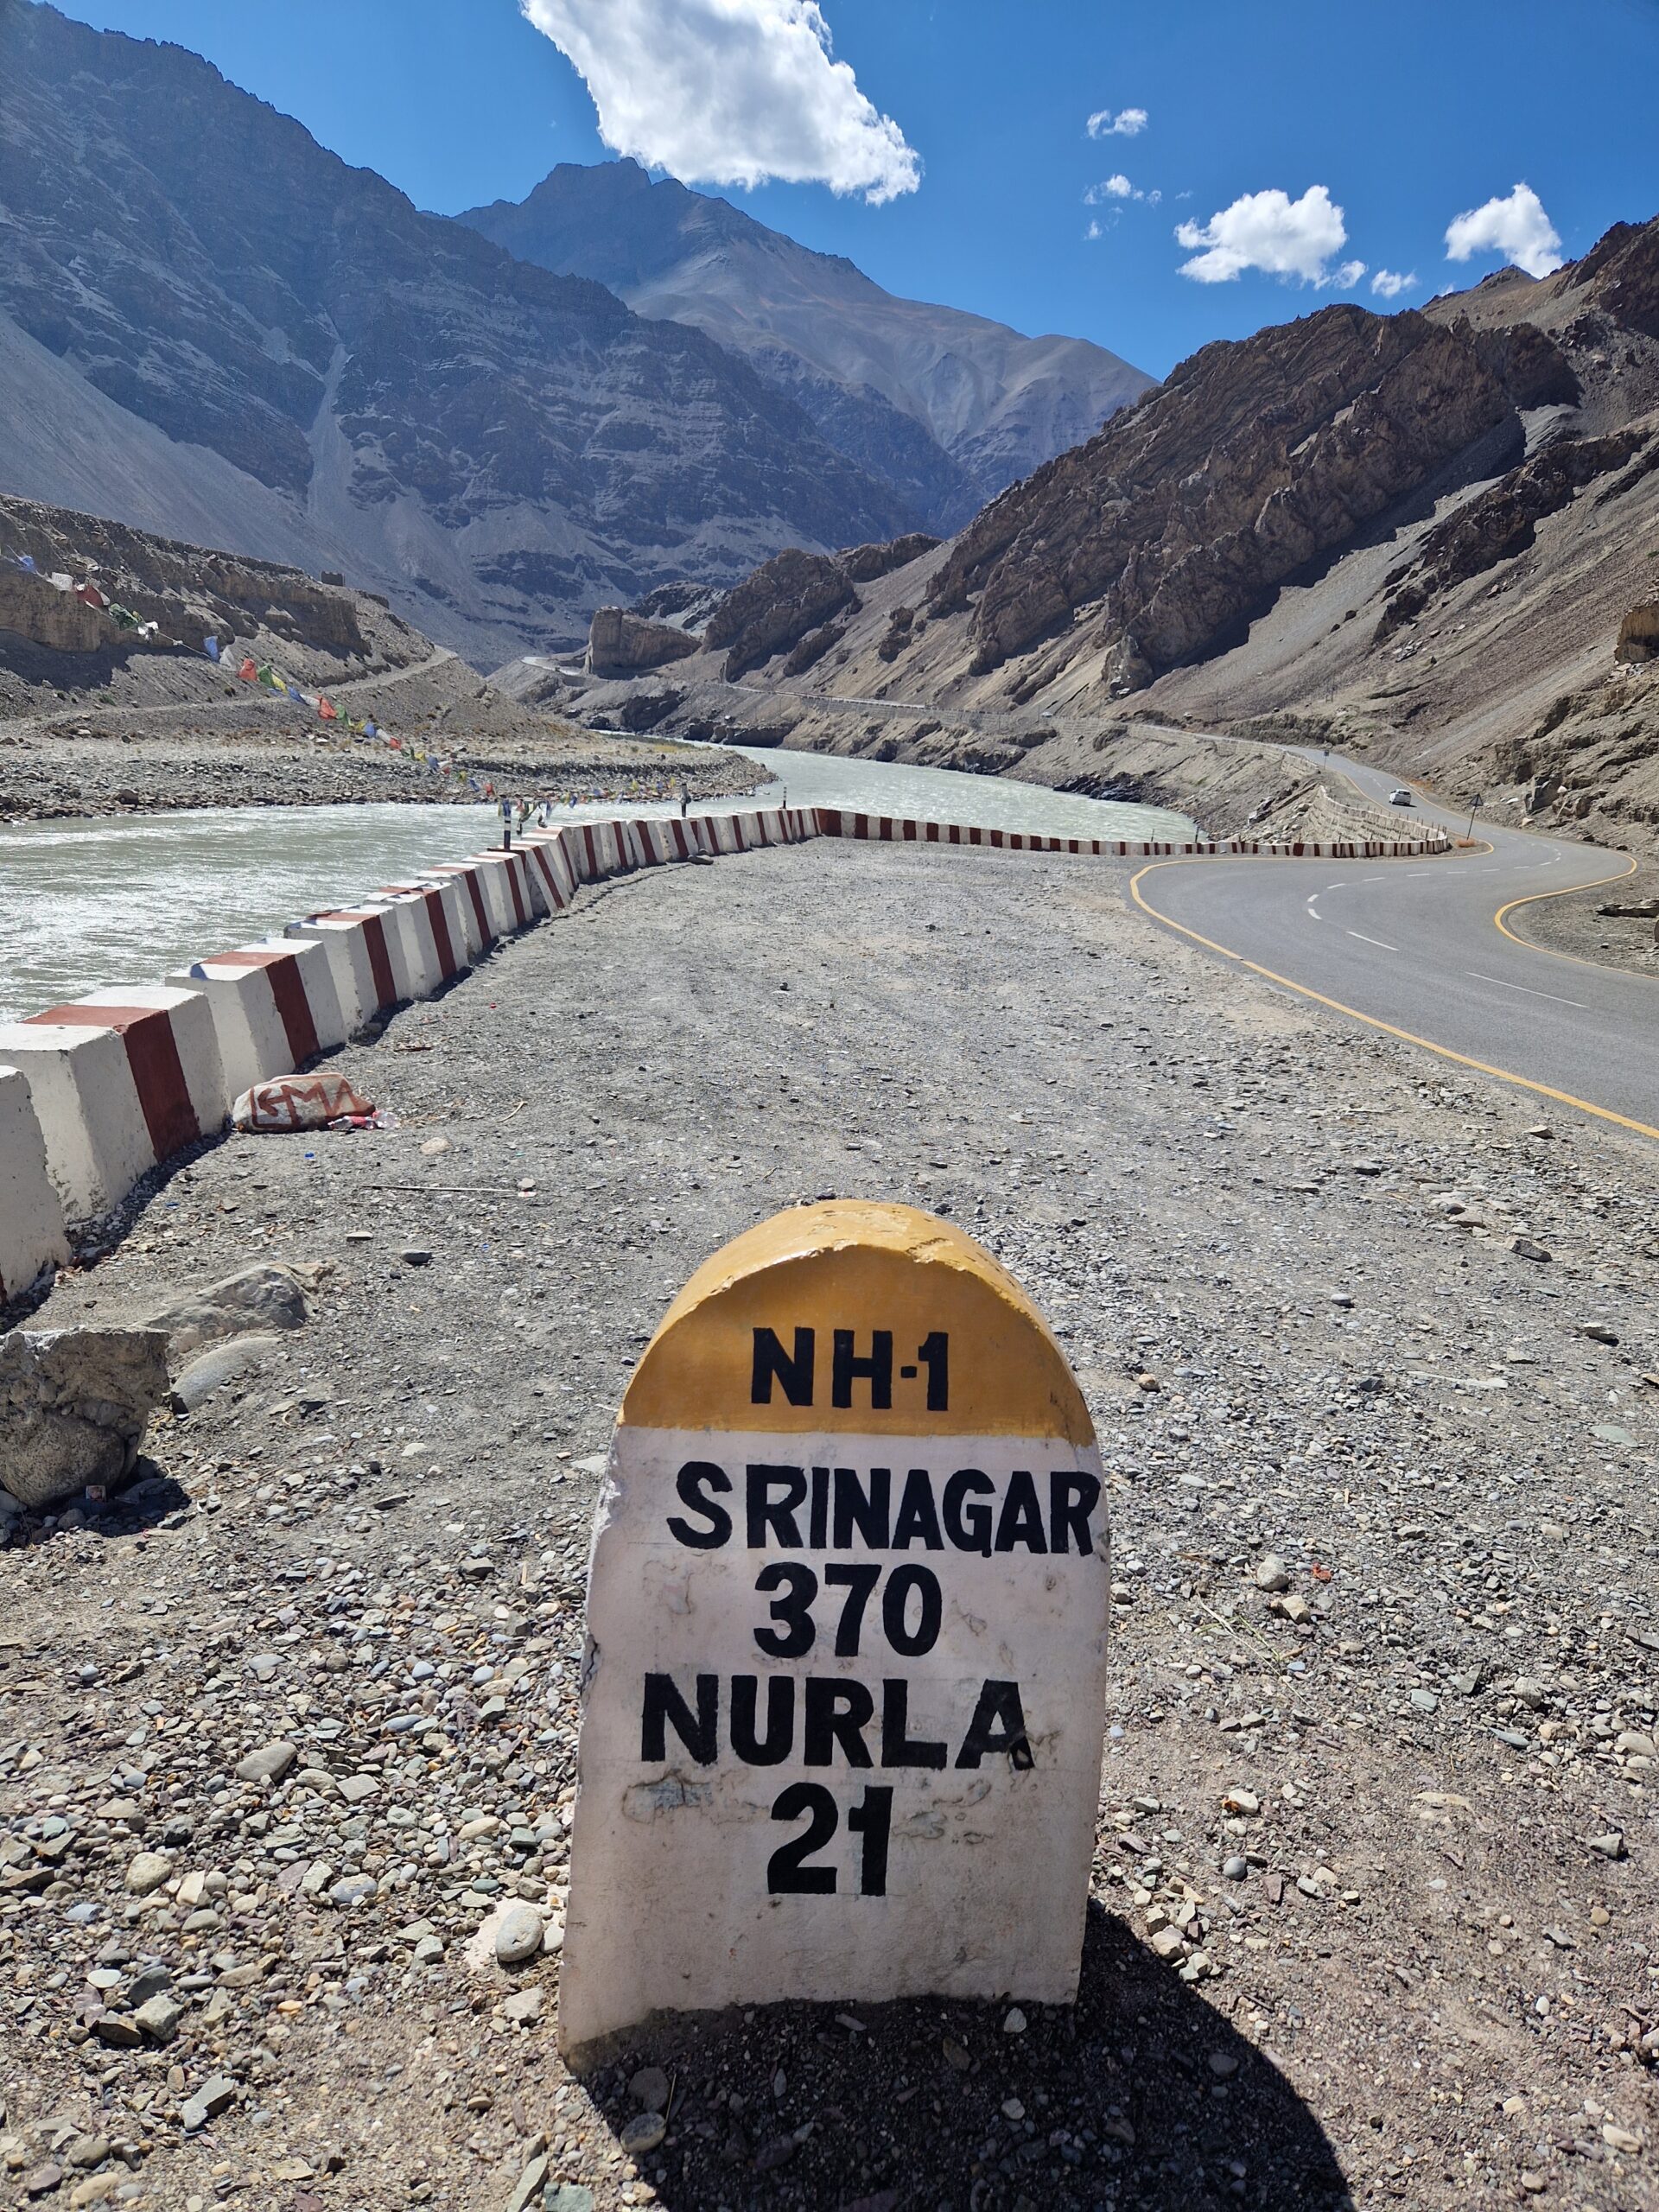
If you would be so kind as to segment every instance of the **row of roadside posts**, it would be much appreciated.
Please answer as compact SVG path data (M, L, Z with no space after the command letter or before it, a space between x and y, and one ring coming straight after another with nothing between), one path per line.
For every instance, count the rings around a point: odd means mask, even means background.
M625 1392L595 1520L559 2025L561 2049L581 2066L655 2014L797 1999L862 2002L925 1996L1070 2002L1077 1989L1099 1793L1109 1594L1106 1513L1093 1425L1064 1354L1028 1298L987 1253L952 1224L901 1205L838 1201L788 1210L741 1236L699 1268L668 1310Z

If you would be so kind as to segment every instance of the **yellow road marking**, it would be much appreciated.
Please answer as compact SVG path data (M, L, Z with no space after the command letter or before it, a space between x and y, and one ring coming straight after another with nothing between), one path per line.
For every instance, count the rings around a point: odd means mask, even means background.
M1161 868L1207 864L1200 861L1179 860L1154 862L1140 870L1131 880L1130 889L1135 903L1152 918L1209 950L1327 1008L1447 1059L1643 1136L1659 1141L1659 1128L1434 1042L1336 1000L1271 969L1174 920L1151 904L1140 889L1144 879Z
M1622 970L1608 963L1596 962L1523 939L1506 925L1505 917L1522 906L1548 899L1569 896L1626 879L1636 873L1637 862L1634 855L1628 858L1625 867L1611 874L1586 883L1571 885L1516 899L1501 906L1493 917L1494 926L1508 939L1530 951L1588 968L1602 974L1625 972L1647 983L1656 979L1643 976L1634 970Z

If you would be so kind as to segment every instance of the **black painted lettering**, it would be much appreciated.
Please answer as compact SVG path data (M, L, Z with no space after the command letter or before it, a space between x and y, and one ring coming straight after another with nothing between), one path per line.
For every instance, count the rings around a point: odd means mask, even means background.
M889 1786L867 1785L859 1803L848 1812L848 1830L861 1837L860 1891L865 1896L882 1896L886 1894L893 1789Z
M908 1733L908 1681L901 1678L883 1680L880 1764L883 1768L944 1769L948 1748L944 1742L911 1739Z
M934 1552L944 1548L929 1472L923 1469L912 1469L908 1473L891 1541L893 1550L907 1550L913 1541L919 1541L925 1548Z
M798 1782L787 1787L772 1803L770 1818L776 1821L792 1821L806 1815L810 1824L802 1834L772 1853L768 1864L768 1890L771 1894L833 1894L836 1889L836 1868L810 1866L804 1862L833 1839L838 1825L839 1810L832 1794L822 1785Z
M640 1756L644 1763L656 1764L667 1761L666 1730L671 1725L694 1761L700 1765L715 1764L718 1750L718 1675L699 1674L696 1679L696 1711L693 1713L671 1676L665 1673L648 1673L645 1675Z
M804 1471L798 1466L750 1463L747 1469L747 1541L748 1548L765 1548L769 1533L780 1547L795 1549L803 1548L794 1514L806 1498L807 1484Z
M978 1769L984 1756L1006 1752L1016 1769L1031 1769L1034 1758L1027 1738L1019 1686L1011 1681L984 1680L970 1725L954 1763L958 1769Z
M1001 1554L1021 1548L1039 1554L1047 1550L1041 1513L1033 1475L1027 1470L1015 1470L1011 1473L998 1522L994 1549Z
M814 1466L810 1471L810 1496L808 1548L822 1552L827 1547L830 1471L827 1466Z
M1050 1471L1049 1547L1054 1555L1064 1555L1071 1548L1071 1539L1074 1537L1077 1555L1089 1557L1094 1549L1089 1521L1101 1495L1101 1483L1090 1473Z
M731 1747L735 1757L751 1765L762 1766L783 1763L792 1751L795 1718L795 1678L786 1674L766 1677L766 1719L765 1737L757 1732L757 1719L760 1678L749 1674L733 1676L731 1685L730 1728Z
M891 1573L882 1599L883 1630L889 1645L902 1656L923 1656L935 1646L942 1626L943 1599L939 1580L930 1568L912 1564L899 1567ZM918 1618L913 1630L907 1625L908 1604L912 1592L918 1598Z
M989 1504L969 1502L975 1498L988 1498L995 1495L995 1484L981 1471L966 1468L953 1474L946 1484L944 1495L944 1527L953 1548L989 1557L992 1551L993 1510Z
M734 1529L729 1513L704 1494L709 1491L729 1492L733 1486L729 1477L715 1463L690 1461L681 1466L677 1481L677 1493L683 1503L706 1519L708 1527L698 1527L676 1516L666 1522L670 1532L682 1545L698 1549L719 1548L728 1541Z
M813 1400L815 1356L815 1331L810 1327L794 1329L792 1356L786 1354L772 1329L756 1327L753 1332L752 1403L771 1404L773 1379L781 1385L785 1401L794 1406L810 1406Z
M842 1587L848 1592L837 1627L833 1648L836 1656L855 1656L859 1654L861 1630L866 1605L880 1578L881 1569L875 1564L827 1564L823 1569L824 1587Z
M934 1332L928 1336L918 1349L918 1358L928 1368L927 1409L934 1412L949 1410L948 1336L944 1332Z
M874 1718L874 1696L864 1683L808 1675L804 1686L803 1764L814 1766L830 1766L833 1762L833 1751L838 1745L849 1767L868 1768L873 1764L871 1754L863 1739L862 1732Z
M891 1506L891 1471L884 1466L869 1469L867 1489L861 1486L858 1470L837 1467L833 1470L833 1510L832 1548L838 1552L853 1548L855 1528L865 1549L883 1550L888 1549Z
M790 1658L802 1657L812 1647L817 1631L810 1608L818 1592L818 1580L813 1570L799 1562L779 1561L766 1567L756 1579L755 1589L760 1595L780 1590L784 1594L773 1599L769 1610L774 1627L757 1626L753 1632L758 1648L770 1657Z
M889 1410L892 1403L893 1345L892 1332L874 1330L871 1336L872 1351L868 1357L855 1357L855 1332L837 1329L833 1334L832 1404L838 1408L851 1408L853 1383L856 1379L868 1382L872 1409Z

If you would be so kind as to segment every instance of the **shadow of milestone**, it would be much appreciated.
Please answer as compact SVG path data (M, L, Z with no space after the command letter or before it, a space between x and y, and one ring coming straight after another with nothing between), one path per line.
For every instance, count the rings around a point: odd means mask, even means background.
M155 1461L142 1456L120 1487L111 1489L105 1497L83 1491L51 1507L27 1509L13 1504L7 1512L13 1546L39 1545L78 1530L105 1538L126 1536L161 1524L188 1510L192 1501L181 1484Z
M587 2082L595 2104L669 2212L762 2206L814 2212L1198 2212L1209 2206L1280 2212L1335 2212L1351 2202L1331 2143L1282 2075L1197 1993L1145 1950L1124 1925L1091 1899L1076 2007L1023 2005L1024 2031L1007 2031L1008 2004L923 1999L871 2005L785 2004L662 2021L634 2035L620 2057ZM667 2132L656 2149L631 2151L623 2132L666 2084Z

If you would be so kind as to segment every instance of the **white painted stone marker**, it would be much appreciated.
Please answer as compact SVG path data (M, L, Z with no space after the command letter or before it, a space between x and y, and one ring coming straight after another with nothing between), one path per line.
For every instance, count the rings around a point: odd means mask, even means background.
M957 1227L906 1206L836 1202L787 1211L740 1237L698 1269L666 1314L626 1392L598 1513L589 1581L582 1725L560 2005L561 2047L574 2056L656 2012L793 1999L868 2001L930 1994L1068 2002L1077 1992L1100 1780L1110 1579L1098 1454L1088 1412L1058 1345L1014 1281Z

